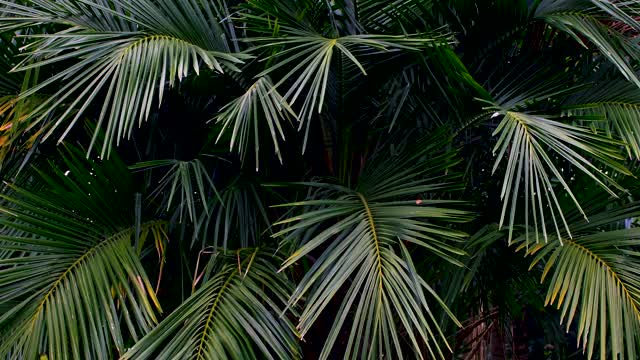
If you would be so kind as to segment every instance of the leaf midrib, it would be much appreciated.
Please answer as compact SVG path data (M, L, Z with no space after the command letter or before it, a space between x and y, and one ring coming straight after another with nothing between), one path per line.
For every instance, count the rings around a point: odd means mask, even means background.
M127 54L132 51L132 49L145 43L157 40L167 40L179 42L185 44L190 47L197 47L197 45L179 38L172 36L168 35L148 34L140 33L141 36L127 45L127 46L121 49L119 55L118 62L122 62L122 61Z
M618 285L623 291L626 297L631 304L635 315L638 321L640 321L640 311L637 306L635 299L631 295L624 283L610 265L598 256L593 252L584 246L572 240L565 240L565 244L568 244L575 247L589 256L594 259L604 267L616 281Z
M377 268L379 277L378 286L381 291L380 296L382 295L383 285L383 279L384 277L382 267L382 261L379 241L376 228L374 219L370 208L366 199L362 194L358 192L357 194L364 207L365 211L372 234L375 246L376 254Z
M127 228L112 235L99 242L99 243L91 247L68 267L56 280L44 295L37 308L31 321L32 328L38 315L42 310L49 298L59 286L68 276L68 275L91 255L101 248L107 246L110 242L114 242L121 239L127 232L131 232L132 228Z
M206 320L202 333L198 347L198 351L196 355L196 359L203 359L202 351L204 348L204 344L209 327L209 325L212 321L219 303L225 291L229 286L229 284L236 274L235 270L231 270L229 275L222 286L217 295L212 305Z

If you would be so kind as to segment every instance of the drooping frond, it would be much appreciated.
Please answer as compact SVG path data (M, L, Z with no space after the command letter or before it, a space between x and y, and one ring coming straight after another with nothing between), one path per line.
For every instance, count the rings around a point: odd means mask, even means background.
M2 194L0 248L13 250L13 256L0 260L0 308L11 308L0 316L0 356L18 359L25 358L36 358L38 354L46 354L51 358L64 358L68 357L106 359L113 355L113 351L124 352L126 339L137 339L148 332L157 321L156 314L161 309L133 245L136 238L143 242L148 236L164 236L163 222L145 222L136 227L133 208L133 199L126 167L114 160L105 164L83 159L82 150L70 148L63 156L64 164L57 166L53 165L52 177L42 175L46 186L37 192L15 187L7 196Z
M588 48L583 40L586 39L598 48L603 56L613 63L626 78L640 87L640 80L629 61L640 61L640 46L630 38L606 25L603 21L615 20L637 28L638 22L633 20L634 14L623 8L608 1L595 0L591 1L559 0L543 0L536 9L535 17L540 19L572 36L578 42Z
M534 257L530 267L540 264L544 266L542 281L548 280L546 304L556 306L561 312L561 321L568 327L577 329L578 342L589 359L594 358L594 350L599 347L599 358L634 359L638 357L637 345L640 340L640 259L637 248L640 243L640 229L636 227L625 227L625 220L638 217L640 213L640 207L636 202L629 205L612 209L603 208L601 213L590 215L590 222L571 223L574 235L572 239L563 235L562 241L551 241L534 245L527 250L527 254ZM523 237L515 241L524 241ZM518 248L525 248L525 243Z
M270 223L262 194L263 189L260 184L241 177L236 179L220 191L220 197L211 199L208 206L208 212L202 212L195 226L192 246L197 241L201 241L203 249L206 245L225 250L232 249L254 247L260 244L266 233L270 236Z
M500 223L501 227L506 222L507 216L511 235L520 204L520 197L524 195L524 222L527 227L530 223L530 212L533 216L533 226L537 229L549 219L558 234L562 227L571 233L563 213L563 209L553 182L558 181L571 200L582 213L580 204L553 158L559 157L592 179L604 189L615 195L609 186L621 189L607 173L591 162L594 160L614 171L624 174L631 174L617 161L622 159L617 148L619 142L593 133L587 129L567 124L541 116L515 112L507 112L493 134L500 136L494 148L497 155L493 169L494 173L500 164L506 160L506 167L500 195L503 201ZM544 241L548 238L546 228L542 226ZM536 243L540 239L536 230Z
M285 316L280 317L286 297L290 291L290 285L282 274L277 274L269 255L257 249L238 252L237 264L234 256L211 275L207 281L182 304L153 330L125 354L121 359L253 359L263 357L269 359L291 359L300 357L295 338L293 327Z
M281 123L298 117L279 93L274 89L270 79L266 76L259 78L243 95L223 107L216 118L218 123L222 123L223 127L216 141L221 138L227 129L232 129L230 144L230 150L237 148L243 162L249 147L253 141L256 167L257 172L259 165L259 151L260 147L259 132L262 127L260 123L264 120L268 126L276 153L282 164L282 158L278 144L278 136L284 141L284 135Z
M571 97L566 101L563 107L565 115L584 121L585 125L601 132L608 137L616 136L623 140L629 157L640 158L640 100L634 84L617 80L603 79L599 82L581 93Z
M220 199L212 179L203 163L198 159L187 161L172 159L166 160L157 160L142 162L128 167L133 170L149 170L159 168L166 168L166 172L158 182L158 184L149 195L150 198L155 199L163 195L161 199L165 211L169 211L174 204L181 223L186 213L190 222L196 222L199 216L198 210L201 208L208 215L207 200L211 191L217 196L216 201Z
M278 88L288 81L288 88L283 97L292 107L300 98L303 102L298 111L300 123L299 128L305 127L303 150L306 146L310 127L310 121L314 113L322 113L327 87L327 83L335 52L341 53L360 69L361 73L366 75L366 71L361 59L374 54L387 53L402 51L417 51L421 48L435 46L447 46L451 40L450 36L435 33L406 36L376 35L352 35L335 38L328 38L314 33L292 30L283 30L286 36L275 38L260 37L249 39L258 44L253 50L285 46L284 50L276 53L269 58L278 59L275 64L267 68L257 76L263 76L269 74L273 77L273 73L283 68L285 73L273 87Z
M290 300L291 305L305 301L298 327L303 337L320 316L324 316L327 305L342 289L346 290L320 358L325 359L332 357L332 350L340 333L349 330L345 358L356 358L364 354L376 358L382 357L403 358L402 343L397 334L402 328L417 357L445 357L438 341L443 335L432 309L437 303L447 312L446 306L430 286L417 273L406 246L420 247L454 263L458 263L452 255L464 253L451 243L463 238L464 234L435 224L441 222L458 222L468 220L467 212L447 208L455 202L429 198L416 200L421 194L445 191L452 189L451 175L445 175L446 170L455 163L455 153L443 150L447 137L445 133L440 134L420 142L417 152L378 160L378 166L371 166L362 176L355 189L324 183L307 183L311 187L331 189L335 196L292 203L284 206L307 207L305 212L280 222L289 226L273 236L283 236L295 242L302 241L300 248L284 263L283 267L289 267L319 247L324 249L297 287ZM325 228L317 229L320 223L326 224Z
M23 92L23 98L45 89L55 88L53 95L30 113L31 127L42 126L48 115L62 106L65 110L52 122L44 124L47 128L46 138L64 123L67 129L60 138L60 142L94 102L99 98L101 110L98 119L98 128L105 127L106 133L102 156L109 152L112 144L130 136L135 125L140 126L147 119L152 108L161 102L165 88L186 77L190 72L199 73L201 64L222 73L224 67L234 70L248 56L241 54L231 54L219 23L218 12L210 1L184 0L179 8L171 1L126 1L80 0L57 4L41 0L29 0L30 7L7 1L0 2L7 14L0 21L10 22L67 24L71 26L52 34L34 34L29 36L34 40L27 47L27 58L13 70L21 71L53 64L62 64L69 60L76 60L37 85ZM87 10L87 15L78 14L76 6L86 9L97 9L97 13Z

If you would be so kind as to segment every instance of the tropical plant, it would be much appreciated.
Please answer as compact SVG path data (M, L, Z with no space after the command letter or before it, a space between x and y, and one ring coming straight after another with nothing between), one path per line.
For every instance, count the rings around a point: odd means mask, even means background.
M638 184L640 147L640 0L619 0L355 0L0 0L0 331L0 357L11 359L227 359L336 359L637 358L640 346L640 188Z

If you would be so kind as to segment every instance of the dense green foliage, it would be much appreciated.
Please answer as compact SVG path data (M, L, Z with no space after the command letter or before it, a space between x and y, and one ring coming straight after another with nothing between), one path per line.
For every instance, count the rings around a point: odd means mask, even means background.
M0 0L0 331L0 357L11 359L332 359L639 358L640 352L640 185L640 42L640 0L384 0Z

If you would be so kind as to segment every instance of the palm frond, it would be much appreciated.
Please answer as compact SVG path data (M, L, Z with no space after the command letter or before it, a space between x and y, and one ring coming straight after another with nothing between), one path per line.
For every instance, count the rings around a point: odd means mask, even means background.
M14 94L0 97L0 168L10 164L12 159L19 159L22 163L21 168L27 163L30 157L28 154L33 152L34 148L38 143L42 133L41 129L34 131L27 131L30 125L25 116L47 99L48 97L36 94L26 98L21 98L18 94L20 89ZM23 74L24 76L22 90L26 90L30 86L37 83L38 79L38 71L29 70Z
M214 198L210 201L208 211L201 214L197 222L192 242L192 247L196 240L201 240L203 249L206 243L215 248L220 248L224 250L230 249L254 247L259 245L265 231L270 235L270 223L261 193L260 184L252 181L239 178L220 191L220 198Z
M284 0L253 0L243 6L244 10L241 12L240 17L242 22L250 25L251 30L266 36L273 35L275 31L282 29L294 30L300 30L304 32L319 32L324 30L324 21L326 18L329 2L324 1L302 0L293 2Z
M259 133L261 120L266 120L276 153L282 164L282 158L278 144L278 135L283 141L285 137L281 123L297 117L295 113L279 93L274 89L270 79L266 76L260 78L241 96L224 106L216 118L218 123L222 123L223 127L217 139L217 142L228 128L233 128L230 143L230 151L237 147L243 162L250 143L254 144L256 171L259 167L259 152L260 146Z
M597 47L603 55L616 66L623 76L640 87L640 80L637 76L630 62L640 60L640 47L633 41L611 27L606 25L601 21L613 19L636 27L639 23L621 7L611 3L597 0L591 1L559 0L546 0L541 2L536 10L535 17L543 20L552 26L569 34L579 43L588 48L583 39L587 39Z
M576 326L579 344L589 359L594 358L594 350L599 347L599 358L635 359L638 355L637 345L640 340L640 259L637 247L640 243L640 230L636 227L625 228L625 220L640 216L640 206L636 203L606 210L590 216L590 222L571 223L575 236L570 238L563 234L561 241L552 241L537 244L528 248L527 255L533 257L531 268L540 264L545 267L541 281L548 280L548 289L545 301L547 305L555 305L561 312L561 320L567 327ZM526 241L523 236L515 242ZM519 249L527 247L524 242Z
M0 209L3 214L0 223L3 227L0 246L13 251L14 255L0 261L0 308L11 303L11 309L0 316L0 355L15 359L36 357L41 353L53 358L77 357L105 359L110 357L114 349L123 354L129 339L135 340L149 331L157 321L156 315L160 307L137 254L132 245L136 237L156 236L165 233L159 229L166 225L161 222L146 222L136 229L132 208L133 199L126 167L115 161L99 164L83 158L82 150L71 148L63 156L64 164L52 167L52 176L41 175L45 182L45 190L36 192L14 186L12 193L2 196L4 204Z
M507 218L507 208L511 205L508 220L511 241L517 211L520 207L519 198L524 194L524 222L527 227L530 223L530 211L533 216L533 226L537 229L550 218L557 233L562 226L570 233L559 198L554 187L554 182L558 182L576 207L582 212L579 202L555 162L554 157L562 159L589 177L612 195L617 195L611 188L623 190L608 173L592 163L593 160L616 172L630 174L617 160L621 160L617 141L597 135L586 129L570 125L541 116L514 112L507 112L493 134L500 135L493 151L498 153L492 172L495 172L500 164L506 159L506 167L501 192L503 204L500 222L501 227ZM545 242L548 237L546 228L542 226L543 235ZM536 243L540 240L536 229Z
M30 70L23 73L12 73L11 69L19 62L20 47L24 43L18 39L13 39L5 33L0 35L0 46L3 50L0 56L0 168L12 167L12 162L21 162L23 167L28 161L31 156L27 155L37 142L40 135L40 131L30 132L24 131L30 124L24 117L43 102L47 97L39 94L24 98L19 97L20 92L37 83L39 75L37 70Z
M10 73L10 71L16 64L20 60L16 58L19 53L19 44L12 41L7 34L0 34L0 46L3 50L0 56L0 98L9 95L16 95L20 90L23 78L20 74Z
M493 71L486 82L486 86L490 89L490 96L486 100L492 100L502 108L520 112L530 109L545 108L561 101L581 90L588 89L588 85L576 85L565 70L571 64L558 59L538 59L530 55L521 57L515 64L508 63L508 70L504 73L499 70Z
M157 160L142 162L128 167L133 170L149 170L159 168L168 168L162 177L158 182L158 186L149 194L149 198L154 199L160 198L162 202L161 207L168 211L170 210L175 201L177 205L176 211L181 223L186 213L190 222L196 222L200 215L198 211L201 207L205 213L208 214L207 201L212 190L217 197L215 200L221 200L212 179L203 163L198 159L187 161L172 159L166 160Z
M605 1L591 0L592 4L599 8L604 12L609 14L612 19L616 20L621 24L637 31L640 30L640 22L638 22L638 17L640 14L640 9L637 3L626 1Z
M629 158L635 157L640 158L640 111L640 101L634 84L623 81L611 79L603 79L600 83L596 83L586 91L571 97L564 102L563 109L564 114L584 122L585 126L589 126L596 131L600 131L607 137L617 136L624 141Z
M429 0L397 0L389 1L367 0L360 0L356 2L357 4L357 17L360 24L366 29L378 32L385 32L391 29L399 29L405 33L412 32L412 28L406 29L409 27L419 25L424 29L427 25L433 12L433 2Z
M27 97L46 88L57 86L53 95L30 114L31 127L40 126L50 113L63 105L67 110L56 117L56 121L46 124L48 130L44 138L48 138L63 123L68 122L66 131L60 136L60 142L96 99L101 99L101 110L98 119L98 129L106 122L105 142L102 148L102 156L109 152L112 144L130 136L136 123L140 126L148 117L153 105L161 102L166 85L170 86L186 77L190 71L199 74L201 63L221 73L224 67L238 71L236 66L249 56L241 54L230 54L217 18L211 2L187 0L179 10L171 1L116 1L112 2L81 0L55 4L47 1L31 0L33 6L27 7L3 1L9 16L5 21L64 23L71 22L72 26L52 34L34 34L29 37L34 40L27 47L26 59L13 70L21 71L76 59L75 63L22 93L21 97ZM99 9L95 17L102 15L108 19L81 16L75 23L76 5Z
M467 292L472 285L472 283L482 269L483 261L492 254L487 252L493 248L497 241L504 241L507 235L505 231L500 229L495 224L491 224L484 227L471 236L463 248L468 254L462 261L465 263L465 267L456 267L456 271L453 271L447 274L446 280L448 292L446 298L448 304L453 302L457 298Z
M407 247L417 245L453 263L459 263L452 255L464 253L453 244L463 238L464 234L435 224L439 222L459 222L468 220L468 212L446 208L455 201L433 199L415 200L419 194L451 190L454 186L448 182L452 175L444 175L445 170L455 163L455 153L443 150L445 134L441 134L420 143L420 147L409 155L387 158L366 170L355 189L323 183L308 183L310 187L334 189L332 198L312 199L282 206L309 207L304 213L279 222L289 226L273 236L285 236L285 240L302 241L301 247L284 262L283 267L289 267L319 247L325 248L297 286L290 300L290 304L304 303L298 327L303 337L323 313L327 305L343 288L346 292L320 356L324 360L330 357L336 340L345 325L350 332L344 358L356 358L365 353L372 357L394 357L403 358L402 343L397 334L403 328L412 348L418 358L445 356L438 342L445 339L433 312L432 304L437 303L456 321L433 289L417 273ZM316 229L320 223L328 225L322 230Z
M294 30L290 32L283 30L288 36L277 38L253 38L249 40L260 45L253 48L254 51L259 49L286 46L286 49L270 57L274 59L274 64L256 76L262 76L273 73L280 68L285 68L286 73L274 84L273 89L278 88L290 79L292 81L283 97L292 107L302 95L303 101L298 113L300 122L299 129L306 127L303 145L303 149L306 148L311 118L314 113L322 113L328 79L334 52L340 52L359 68L362 74L366 75L365 67L358 58L374 54L402 51L417 51L421 48L435 46L446 46L451 40L450 36L439 34L422 34L410 36L362 35L352 35L335 38L328 38L312 33L307 33Z
M300 357L295 338L294 329L286 317L278 318L290 289L290 285L282 274L277 274L269 255L259 249L248 251L238 252L238 261L233 257L217 269L207 281L182 304L145 337L127 352L121 359L233 359L237 358L254 359L263 356L269 359L290 359Z

